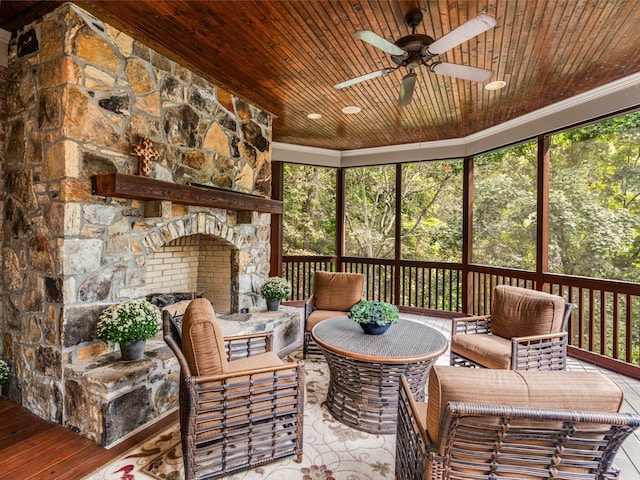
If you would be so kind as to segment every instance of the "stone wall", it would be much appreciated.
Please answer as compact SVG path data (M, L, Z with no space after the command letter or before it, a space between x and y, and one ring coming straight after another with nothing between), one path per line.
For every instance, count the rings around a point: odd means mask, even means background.
M0 65L0 225L4 225L4 213L5 183L4 167L5 159L5 135L6 113L7 104L6 103L6 76L7 70L5 66ZM0 275L0 357L11 362L10 337L4 335L4 318L3 297L2 292L4 292L4 275ZM3 248L0 248L0 266L3 266ZM0 48L5 48L4 43L0 42Z
M141 201L93 196L90 182L93 175L114 172L136 174L139 164L131 149L142 137L151 139L160 156L152 165L151 177L178 183L194 182L267 197L270 193L271 117L69 3L52 13L23 28L11 40L7 74L5 176L3 243L3 349L15 365L16 383L9 395L40 416L77 429L72 420L88 414L86 393L69 373L75 364L101 358L115 348L95 339L95 326L99 315L110 303L151 293L146 290L146 258L168 243L186 235L207 235L237 251L237 309L253 308L263 303L257 291L269 272L269 215L254 213L239 220L235 211L165 204L152 215ZM150 403L150 417L161 415L166 406L156 405L149 390L142 392Z

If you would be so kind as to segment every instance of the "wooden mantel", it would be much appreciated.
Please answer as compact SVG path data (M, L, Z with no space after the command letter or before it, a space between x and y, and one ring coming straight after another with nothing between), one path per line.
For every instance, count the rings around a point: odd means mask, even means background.
M263 213L283 214L283 202L246 194L216 189L158 180L153 178L115 173L92 176L93 193L97 195L144 200L163 201L169 201L178 204L242 211L255 211Z

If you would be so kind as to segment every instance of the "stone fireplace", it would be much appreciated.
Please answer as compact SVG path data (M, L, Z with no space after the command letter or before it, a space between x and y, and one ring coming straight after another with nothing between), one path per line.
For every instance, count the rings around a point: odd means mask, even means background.
M120 365L108 371L100 368L116 359L113 347L95 339L95 328L99 314L113 302L159 292L198 291L211 300L217 311L231 314L264 306L258 289L269 274L270 214L258 209L212 208L199 203L174 202L169 188L166 198L151 200L133 191L124 196L99 194L93 182L96 176L114 174L135 175L139 159L130 152L141 138L150 138L159 156L152 164L150 178L178 186L195 183L268 200L271 192L271 116L72 5L67 4L16 33L10 41L6 85L5 139L0 181L4 182L0 212L3 222L0 332L2 336L0 355L11 363L13 374L5 393L41 417L57 422L105 445L128 433L126 428L105 431L105 422L132 422L138 426L176 407L178 367L171 353L152 343L150 353L139 367ZM117 417L116 413L134 405L145 405L135 419ZM87 426L87 417L98 416L102 424Z

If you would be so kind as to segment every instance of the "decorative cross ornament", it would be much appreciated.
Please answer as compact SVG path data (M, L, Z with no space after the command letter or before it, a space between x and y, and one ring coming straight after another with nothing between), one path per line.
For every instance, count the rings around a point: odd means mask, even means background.
M151 166L153 161L157 160L160 156L159 152L154 149L153 143L150 139L145 137L140 139L137 145L132 146L134 155L139 157L138 170L138 175L146 177L150 175L152 168Z

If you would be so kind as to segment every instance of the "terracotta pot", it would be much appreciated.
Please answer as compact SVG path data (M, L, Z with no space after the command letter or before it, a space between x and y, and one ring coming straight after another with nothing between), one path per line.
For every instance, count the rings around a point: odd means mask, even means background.
M132 342L128 345L119 344L121 353L122 361L130 361L139 360L143 357L146 343L146 340L137 340Z

